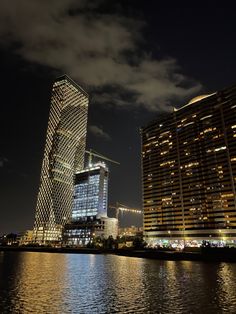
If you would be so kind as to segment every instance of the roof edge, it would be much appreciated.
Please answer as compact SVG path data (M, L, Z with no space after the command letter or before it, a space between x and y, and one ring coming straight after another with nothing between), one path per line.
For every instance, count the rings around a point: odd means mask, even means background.
M86 97L89 97L89 94L79 85L71 78L66 74L64 74L60 76L55 79L55 82L60 82L58 81L66 80L71 83L74 87L81 91Z

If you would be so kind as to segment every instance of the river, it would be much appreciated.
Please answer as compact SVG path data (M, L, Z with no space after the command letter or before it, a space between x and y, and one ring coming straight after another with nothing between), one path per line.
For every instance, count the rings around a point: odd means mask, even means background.
M189 313L236 313L236 264L230 263L210 263L186 261L162 261L111 255L40 253L31 252L0 252L0 313L45 313L49 314L86 313Z

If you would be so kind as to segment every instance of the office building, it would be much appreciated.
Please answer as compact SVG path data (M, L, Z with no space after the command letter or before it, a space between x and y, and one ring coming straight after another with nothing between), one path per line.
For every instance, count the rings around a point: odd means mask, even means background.
M56 80L53 85L47 134L39 188L35 217L34 232L35 242L44 243L52 241L57 241L61 239L62 228L71 218L73 196L74 176L76 171L83 169L87 126L88 94L68 76L64 75Z
M97 163L99 164L94 164L83 170L76 172L75 178L74 195L73 205L72 212L72 221L86 220L89 216L91 220L94 219L107 216L108 187L108 169L104 163Z
M236 196L235 192L236 176L236 85L213 94L196 97L187 104L178 109L174 109L172 113L163 113L155 120L141 130L142 136L142 170L143 192L144 226L144 237L147 242L154 245L164 241L170 242L183 241L190 244L194 241L199 243L204 240L213 242L232 241L236 240Z
M85 246L95 238L98 237L106 239L110 236L116 238L118 234L118 220L115 218L111 218L107 217L108 191L108 180L109 172L107 167L104 163L90 164L89 167L76 173L74 191L74 198L72 212L72 218L71 223L65 225L63 236L63 241L66 245L75 246Z

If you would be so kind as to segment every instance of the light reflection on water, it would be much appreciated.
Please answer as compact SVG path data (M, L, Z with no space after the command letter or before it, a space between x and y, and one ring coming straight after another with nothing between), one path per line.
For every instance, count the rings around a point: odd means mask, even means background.
M136 313L197 313L236 313L236 264L224 263L210 263L183 261L162 261L125 257L112 255L60 254L19 252L6 253L0 252L0 313L50 313L54 314L61 313Z

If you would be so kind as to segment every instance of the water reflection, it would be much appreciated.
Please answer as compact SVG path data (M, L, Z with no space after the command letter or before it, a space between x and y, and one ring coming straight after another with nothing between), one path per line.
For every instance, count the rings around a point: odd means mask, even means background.
M236 313L236 264L215 263L160 261L142 259L108 255L98 255L54 254L21 252L23 253L0 253L0 313L86 313L199 313Z
M217 277L217 284L216 289L217 299L219 303L219 308L222 308L222 312L229 313L235 313L236 311L236 286L235 279L236 281L235 273L232 268L231 264L224 263L218 268Z
M64 288L62 284L64 280L66 255L57 255L25 252L27 253L10 253L6 254L4 260L7 267L8 276L3 279L3 283L10 283L6 288L4 285L4 289L9 292L6 296L5 302L7 305L9 312L18 313L28 313L32 312L37 313L60 313L61 308L64 297L63 298ZM4 275L7 274L5 269Z

